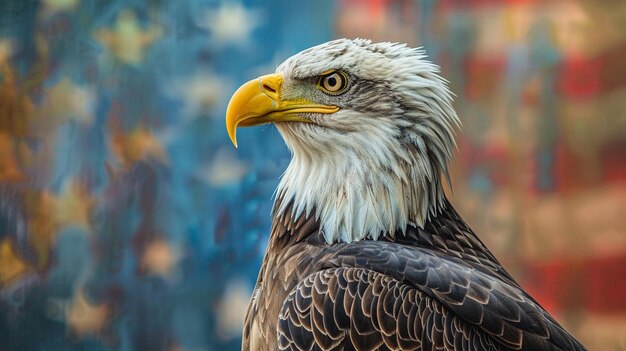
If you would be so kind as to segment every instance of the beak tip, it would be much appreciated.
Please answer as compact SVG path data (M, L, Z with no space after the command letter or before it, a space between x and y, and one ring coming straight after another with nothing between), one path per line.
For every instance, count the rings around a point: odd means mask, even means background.
M235 148L238 148L238 144L237 142L236 135L233 131L232 135L230 132L229 135L230 139Z
M237 143L236 134L237 124L238 124L234 118L230 117L230 114L227 114L226 123L226 125L227 133L233 145L237 148Z

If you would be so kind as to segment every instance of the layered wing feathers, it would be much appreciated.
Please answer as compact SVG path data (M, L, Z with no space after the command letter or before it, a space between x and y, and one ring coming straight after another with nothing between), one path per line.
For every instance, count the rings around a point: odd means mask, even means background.
M451 311L413 287L380 273L360 268L338 268L325 270L308 277L297 286L288 297L279 316L278 338L280 350L488 350L500 350L506 348L498 348L493 340L459 318Z
M282 349L298 350L321 349L354 349L358 350L379 349L464 350L584 350L584 348L518 286L496 276L491 271L436 251L384 242L365 241L346 245L334 245L326 269L311 275L297 285L284 303L279 324L279 344Z

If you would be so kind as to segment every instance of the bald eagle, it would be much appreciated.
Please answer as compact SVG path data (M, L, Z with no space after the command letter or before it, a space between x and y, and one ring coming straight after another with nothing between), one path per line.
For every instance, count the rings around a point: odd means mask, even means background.
M455 148L454 131L460 124L445 80L438 75L439 67L427 61L424 52L402 44L340 39L302 51L278 66L277 71L246 83L235 92L226 111L227 132L236 147L236 128L274 122L293 156L277 188L269 243L246 316L243 337L243 350L582 350L586 349L522 289L457 213L444 195L442 179L449 181L449 164Z

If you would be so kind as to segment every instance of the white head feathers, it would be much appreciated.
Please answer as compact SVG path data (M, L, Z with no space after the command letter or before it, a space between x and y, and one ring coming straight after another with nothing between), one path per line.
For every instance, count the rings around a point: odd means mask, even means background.
M410 48L403 44L377 43L359 39L354 40L340 39L308 49L288 59L276 71L284 75L283 94L287 98L298 98L304 94L308 99L341 107L337 113L310 115L314 123L277 123L278 128L294 156L282 178L277 191L281 206L275 209L275 215L290 215L294 217L315 215L321 224L327 242L350 242L368 238L377 239L383 233L393 234L397 229L402 231L410 224L422 226L429 216L436 215L444 199L441 176L448 176L448 162L452 159L455 146L454 129L459 123L446 82L438 75L439 67L426 60L423 50ZM330 70L342 70L350 77L347 92L338 96L316 95L304 87L321 74ZM284 213L290 202L293 206L291 215Z

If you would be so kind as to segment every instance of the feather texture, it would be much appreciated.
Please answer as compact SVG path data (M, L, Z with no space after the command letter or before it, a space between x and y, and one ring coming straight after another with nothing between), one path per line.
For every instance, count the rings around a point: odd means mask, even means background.
M277 72L285 77L283 96L289 99L305 98L340 106L341 110L331 115L310 115L313 124L291 123L277 123L278 128L294 155L278 186L277 196L286 199L282 206L277 207L277 214L284 214L286 203L294 201L291 215L295 218L316 208L327 242L349 242L378 237L381 232L392 232L406 227L409 222L422 226L428 218L436 212L443 200L440 176L448 177L448 160L452 158L455 145L454 129L460 122L451 104L452 98L444 80L438 74L440 68L426 60L424 52L402 44L374 43L364 40L351 40L341 39L306 50L290 58L278 67ZM340 69L349 72L353 83L346 94L332 99L309 92L304 88L311 78L330 69Z
M340 107L334 114L307 116L312 123L281 123L276 125L294 155L277 188L270 239L253 298L248 308L243 336L243 350L556 350L581 351L586 349L521 288L461 218L444 197L441 177L449 179L448 168L455 146L453 128L459 124L445 81L438 76L438 67L426 61L422 51L397 44L342 39L309 49L287 60L276 70L286 78L279 94L288 100L301 98ZM351 80L347 92L339 96L325 96L314 88L315 76L330 69L344 70Z
M257 285L259 297L249 306L244 333L244 350L325 350L329 349L360 350L412 349L417 350L586 350L583 346L563 328L517 284L462 220L448 202L444 201L441 212L422 228L410 226L404 234L386 235L377 241L368 240L328 245L322 235L320 223L313 218L293 220L279 217L272 229L270 244Z

